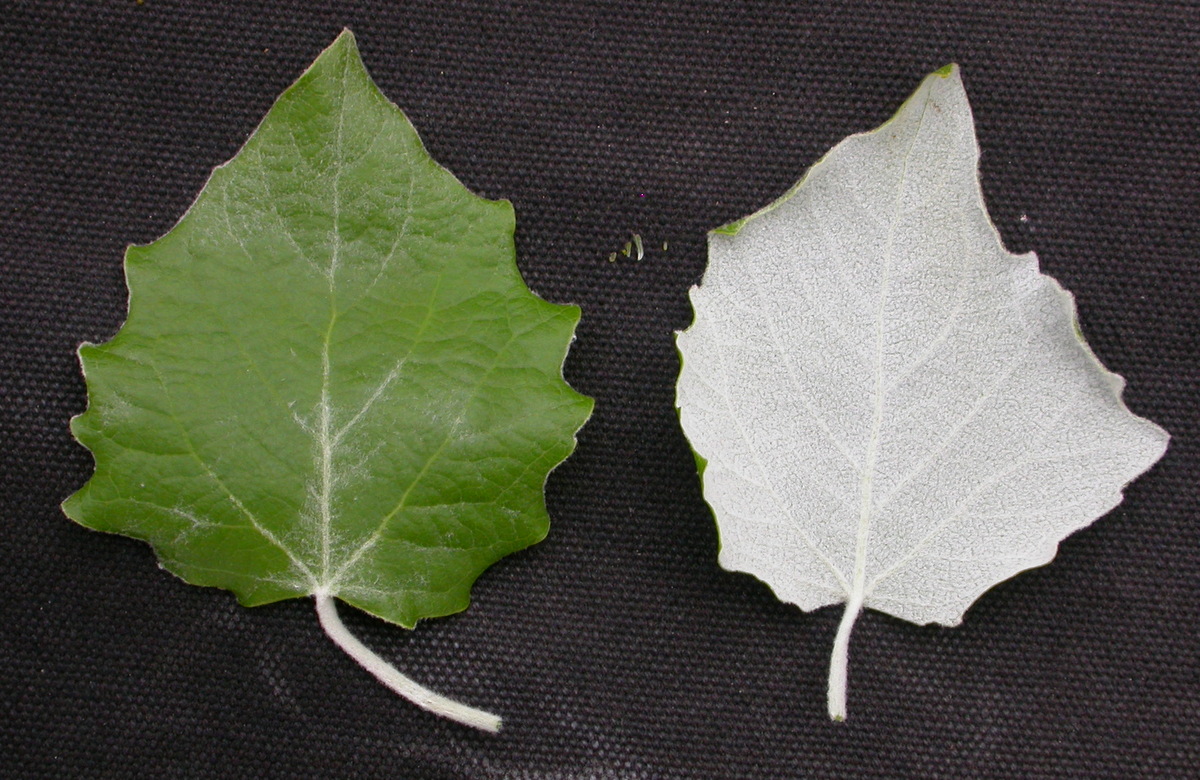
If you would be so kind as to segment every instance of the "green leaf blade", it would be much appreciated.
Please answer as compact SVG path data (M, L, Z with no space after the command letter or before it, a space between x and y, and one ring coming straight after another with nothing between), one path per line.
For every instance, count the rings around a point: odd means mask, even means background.
M63 505L68 516L86 526L148 540L166 568L192 583L229 588L247 606L323 592L404 626L466 608L472 582L491 562L543 539L549 525L542 492L548 473L574 449L574 434L590 414L593 402L565 385L560 372L580 311L540 300L527 289L515 264L512 205L477 197L429 157L409 121L374 86L347 31L282 95L236 158L216 169L195 203L170 234L125 256L131 313L112 341L80 348L90 407L71 424L76 437L96 455L96 475Z

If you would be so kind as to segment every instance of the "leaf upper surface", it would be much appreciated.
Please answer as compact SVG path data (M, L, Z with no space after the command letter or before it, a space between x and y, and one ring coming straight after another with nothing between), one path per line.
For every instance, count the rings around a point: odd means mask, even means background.
M1039 273L1036 256L1005 251L986 212L978 180L978 151L970 109L956 67L930 75L891 121L872 132L849 137L814 166L788 195L755 215L709 235L709 265L701 285L691 290L695 322L677 337L683 363L676 393L682 427L704 461L704 493L720 525L722 566L755 574L781 598L808 610L843 602L880 610L913 622L955 625L984 590L1020 571L1050 561L1060 540L1116 506L1124 486L1160 458L1169 440L1165 430L1128 412L1121 399L1122 379L1104 369L1079 335L1073 300L1052 278Z
M236 158L216 169L192 208L165 237L126 252L129 319L112 341L79 350L90 393L88 410L73 421L72 431L97 459L95 476L63 505L68 515L86 526L145 539L153 545L165 567L191 583L229 588L248 606L317 592L333 595L401 626L466 608L474 578L494 560L541 540L549 527L542 490L548 473L574 449L574 434L590 414L591 400L569 389L560 372L580 310L540 300L527 289L515 265L512 205L475 196L427 154L410 122L371 82L348 30L282 95Z

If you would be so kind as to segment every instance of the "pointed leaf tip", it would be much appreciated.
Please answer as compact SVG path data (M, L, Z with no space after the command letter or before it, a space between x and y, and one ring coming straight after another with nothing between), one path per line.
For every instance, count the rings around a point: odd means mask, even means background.
M357 39L352 30L348 27L344 27L327 49L335 47L342 47L352 49L358 51Z

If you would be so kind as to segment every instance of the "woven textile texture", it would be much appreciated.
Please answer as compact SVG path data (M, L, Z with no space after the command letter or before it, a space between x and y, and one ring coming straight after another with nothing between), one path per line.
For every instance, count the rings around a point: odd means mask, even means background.
M1189 777L1200 763L1200 236L1200 4L1170 0L1062 2L431 2L364 3L147 0L23 2L0 1L0 689L0 777L408 778ZM585 312L565 375L598 404L575 452L546 487L553 526L547 541L497 564L478 581L470 610L407 631L344 608L350 630L417 680L507 717L500 736L478 734L418 711L371 680L320 632L309 600L242 609L227 592L188 586L160 570L145 543L84 530L63 517L57 505L90 476L91 458L66 429L86 401L74 347L111 337L124 318L123 246L159 237L183 214L213 167L234 155L277 96L345 26L354 29L371 75L414 122L434 156L479 194L515 203L519 265L535 292ZM672 405L677 362L672 333L690 323L687 291L706 266L705 232L773 201L836 141L885 121L926 74L953 60L961 65L979 129L984 195L1007 247L1038 252L1043 268L1077 296L1083 330L1102 362L1128 379L1127 404L1174 434L1167 457L1130 487L1120 507L1063 543L1056 561L991 589L956 629L914 626L872 612L861 617L851 646L850 721L834 725L825 717L825 672L839 608L806 614L777 600L761 582L716 566L717 534ZM646 240L645 260L607 259L637 232Z

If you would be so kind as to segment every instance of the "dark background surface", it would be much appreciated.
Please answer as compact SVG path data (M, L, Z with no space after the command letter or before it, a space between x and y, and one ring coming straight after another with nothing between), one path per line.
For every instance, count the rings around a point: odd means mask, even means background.
M1184 777L1200 762L1200 567L1198 410L1200 7L1195 2L855 3L513 3L118 2L0 3L0 777L740 778L745 777ZM225 592L188 586L159 570L146 544L77 528L57 508L91 473L91 456L70 439L66 421L86 403L74 346L111 337L124 318L123 246L164 234L190 204L212 168L236 152L275 98L346 25L356 31L367 67L384 92L407 112L435 157L478 193L514 202L520 266L532 288L550 301L579 303L585 312L565 374L598 404L574 454L547 485L553 528L547 541L497 564L478 581L471 610L407 631L344 609L351 630L418 680L506 716L506 731L491 737L425 715L376 684L321 634L308 601L244 610ZM929 71L959 61L978 122L985 196L1008 248L1038 251L1044 269L1077 295L1083 328L1100 359L1128 379L1127 404L1174 434L1170 451L1111 514L1066 540L1056 561L990 590L956 630L916 626L868 612L851 641L850 721L832 725L825 715L826 666L839 608L803 614L750 577L718 569L716 532L672 407L676 359L671 332L690 323L686 293L705 268L705 231L771 202L841 137L881 124ZM636 230L647 239L647 259L606 261Z

